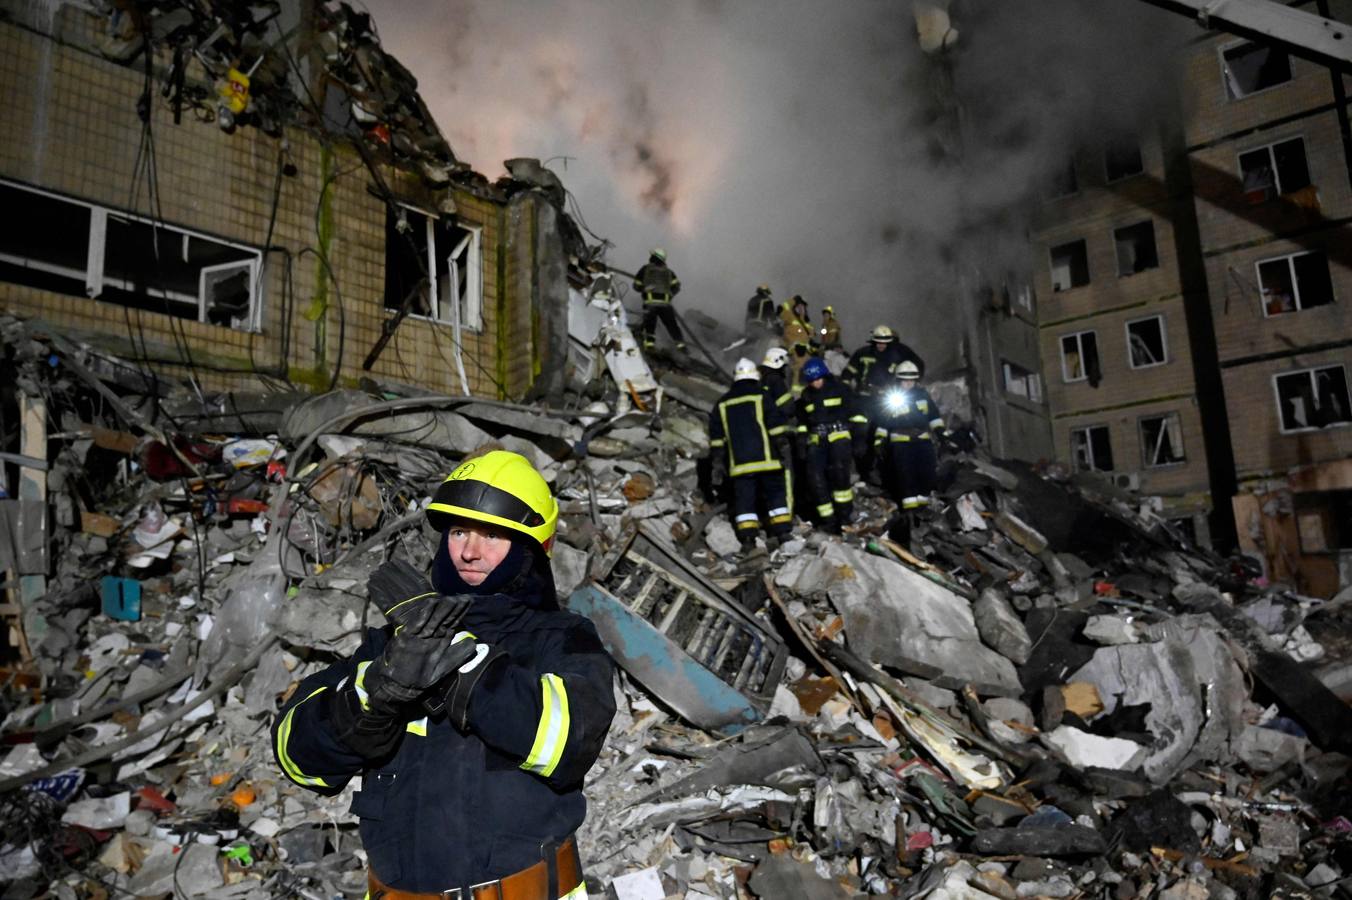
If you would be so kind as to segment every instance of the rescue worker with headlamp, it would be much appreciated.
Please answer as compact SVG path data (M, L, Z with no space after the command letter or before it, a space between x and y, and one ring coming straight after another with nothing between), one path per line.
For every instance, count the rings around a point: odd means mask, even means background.
M805 385L798 402L798 432L805 437L807 457L805 467L808 488L820 527L829 532L840 534L842 525L851 523L854 519L851 439L849 427L852 400L848 391L834 376L820 357L810 357L801 372Z
M586 900L574 833L586 818L582 782L599 753L615 710L612 688L613 664L590 621L558 607L549 561L559 509L546 482L524 457L501 449L464 460L438 488L427 509L428 522L440 532L430 579L404 561L385 562L370 575L367 592L390 624L368 630L355 654L305 678L281 710L272 729L275 756L287 779L318 794L337 795L354 775L363 781L351 804L368 859L369 897L390 900L498 898L502 900Z
M923 362L908 346L899 342L893 329L883 323L874 328L866 345L855 351L842 374L842 380L858 399L851 420L851 432L856 465L862 477L873 470L875 461L872 457L872 436L880 417L877 401L890 385L892 372L895 366L903 362L914 362L923 376Z
M713 480L716 485L726 477L731 478L733 524L744 552L755 550L755 538L761 524L758 509L764 508L768 519L766 531L771 549L791 531L792 515L788 503L785 467L792 465L787 420L782 410L763 389L757 364L744 357L736 362L733 385L716 403L709 416L709 431Z
M883 396L874 437L874 446L884 477L884 483L903 515L927 508L936 482L937 458L934 441L945 434L945 425L938 406L923 387L919 386L920 370L914 362L906 361L894 367L894 383Z

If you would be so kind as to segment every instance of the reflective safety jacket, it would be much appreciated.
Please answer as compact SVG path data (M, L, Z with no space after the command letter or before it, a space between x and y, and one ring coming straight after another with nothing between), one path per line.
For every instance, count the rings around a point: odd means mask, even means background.
M615 710L612 688L613 665L589 620L555 608L552 584L524 597L522 591L476 597L460 627L506 655L493 662L475 686L468 709L468 730L462 733L442 716L409 721L391 758L368 766L336 737L330 725L327 700L353 680L362 664L378 656L388 639L389 629L369 629L356 654L306 678L279 714L273 728L274 751L284 773L293 782L323 795L335 795L357 774L363 779L352 803L370 866L385 884L412 892L434 892L500 878L540 861L542 841L562 841L582 824L586 810L581 781L600 751Z
M853 354L842 376L847 385L861 395L868 396L883 392L892 385L895 366L905 361L915 362L920 372L920 377L924 377L924 362L910 347L900 342L890 342L880 354L871 341Z
M758 292L747 301L746 319L745 323L748 328L755 324L771 329L775 326L777 314L776 307L772 296Z
M668 266L661 262L650 261L640 268L634 277L633 288L641 293L645 305L670 303L681 288L680 280Z
M781 464L774 452L772 438L787 432L787 421L780 407L773 402L758 379L742 379L734 382L732 387L718 402L710 413L709 426L710 446L716 450L725 448L728 455L728 473L733 477L750 473L781 470Z
M775 406L779 408L786 416L792 414L793 395L783 374L783 369L775 369L765 366L760 366L762 388Z
M887 441L900 442L915 440L931 440L935 430L941 431L945 426L938 406L923 387L917 386L905 390L895 385L878 398L877 409L878 418L874 438L875 444Z
M785 346L789 348L799 345L807 347L813 343L813 333L808 315L798 318L789 302L785 301L780 310L780 319L783 326L782 339Z
M797 404L798 432L809 435L812 442L842 440L849 437L848 422L853 412L853 399L850 391L833 376L827 375L821 388L813 388L810 383L804 387Z
M823 313L822 324L818 331L820 344L827 348L834 348L840 346L840 326L838 320L831 314Z

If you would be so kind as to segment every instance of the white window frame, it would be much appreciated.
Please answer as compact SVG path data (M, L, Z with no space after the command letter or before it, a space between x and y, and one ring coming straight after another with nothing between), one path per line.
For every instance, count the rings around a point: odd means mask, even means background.
M1004 393L1037 404L1042 404L1044 396L1040 372L1025 369L1016 363L1001 359L1001 369ZM1027 385L1027 393L1021 393L1010 389L1011 380L1021 381ZM1011 379L1011 369L1016 367L1027 374Z
M1282 399L1278 385L1278 379L1298 375L1307 375L1314 389L1313 396L1317 396L1318 385L1314 375L1321 370L1342 369L1344 385L1348 388L1350 405L1352 403L1352 384L1348 383L1346 366L1340 363L1332 363L1327 365L1314 366L1310 368L1274 373L1271 379L1280 434L1297 434L1322 431L1333 428L1343 428L1352 426L1352 421L1336 423L1325 426L1308 426L1297 428L1285 428L1282 414Z
M1095 329L1081 331L1063 334L1058 336L1058 351L1060 355L1063 378L1063 383L1074 383L1088 380L1088 367L1085 363L1082 337L1086 334L1094 334L1097 353L1098 347L1097 334ZM1070 378L1068 369L1066 353L1064 349L1064 340L1071 337L1075 337L1081 362L1082 375L1077 378ZM1102 359L1100 355L1100 368L1102 365Z
M1295 56L1287 51L1288 65L1291 71L1291 77L1287 80L1274 85L1244 94L1238 97L1232 96L1228 85L1227 66L1225 55L1227 51L1246 44L1260 45L1264 42L1245 39L1225 43L1217 47L1217 58L1220 69L1222 91L1227 102L1234 103L1278 89L1295 81L1297 77L1296 69L1294 64ZM1274 47L1270 49L1283 49Z
M51 265L0 252L0 260L19 266L84 281L86 296L99 301L106 285L128 290L136 286L126 281L110 277L105 273L107 224L109 216L126 221L150 225L154 229L171 232L185 239L192 238L233 248L252 255L249 259L205 267L200 271L248 265L250 273L249 285L250 299L246 331L261 332L263 301L263 285L259 274L263 264L263 252L258 248L210 235L190 228L165 223L152 218L104 206L0 177L0 185L44 196L89 210L90 218L86 266L84 271ZM202 289L205 283L199 273L199 290L196 297L149 287L145 289L145 293L179 303L196 305L198 323L231 329L228 325L215 326L207 320L206 298ZM101 301L121 306L114 301Z
M1280 174L1276 163L1274 149L1276 145L1288 143L1294 140L1301 143L1304 158L1307 172L1310 172L1310 157L1308 152L1309 146L1303 133L1293 135L1238 151L1235 156L1237 171L1242 190L1244 174L1241 158L1246 155L1262 150L1266 150L1273 174L1277 196L1281 197L1288 193L1281 185ZM1315 184L1313 173L1310 173L1310 187Z
M426 255L425 264L429 277L428 298L431 315L410 313L408 317L438 325L445 325L477 333L483 331L482 227L471 223L452 221L447 223L466 232L466 236L447 255L448 279L451 285L459 285L457 257L466 253L467 274L465 295L456 297L456 302L444 304L450 307L444 314L442 308L444 299L437 266L436 223L441 217L411 204L399 202L398 206L424 216Z
M1255 282L1259 289L1258 297L1262 314L1265 319L1275 318L1300 312L1307 311L1301 302L1300 287L1294 268L1294 258L1322 252L1328 265L1328 254L1321 250L1305 250L1256 260L1254 264ZM1261 265L1277 261L1286 261L1294 293L1295 309L1286 312L1270 313L1264 298ZM1337 300L1336 294L1329 304L1321 304L1320 306L1336 306ZM1332 271L1330 270L1330 285L1332 286ZM1321 307L1317 306L1308 309L1317 309Z
M1160 413L1138 417L1138 434L1142 457L1142 468L1151 469L1164 469L1182 466L1187 464L1187 453L1183 440L1181 415L1176 411L1169 411ZM1159 419L1167 421L1160 434L1165 433L1169 427L1167 420L1172 418L1177 424L1176 434L1178 441L1178 449L1182 455L1180 459L1171 462L1159 463L1152 462L1154 455L1153 448L1146 448L1145 421Z
M1076 427L1069 429L1070 453L1072 468L1076 471L1086 471L1109 472L1116 471L1115 468L1102 469L1093 465L1092 457L1093 453L1093 439L1087 439L1086 443L1091 459L1090 464L1085 468L1080 465L1075 450L1075 434L1084 432L1088 437L1088 433L1096 429L1102 429L1107 432L1109 448L1111 454L1111 430L1107 424L1095 424Z
M1156 314L1151 316L1141 317L1124 322L1124 335L1126 343L1127 359L1130 368L1135 370L1152 368L1169 364L1171 360L1166 319L1163 314ZM1135 365L1132 350L1132 343L1131 326L1154 319L1159 321L1161 338L1163 345L1164 359L1159 362Z

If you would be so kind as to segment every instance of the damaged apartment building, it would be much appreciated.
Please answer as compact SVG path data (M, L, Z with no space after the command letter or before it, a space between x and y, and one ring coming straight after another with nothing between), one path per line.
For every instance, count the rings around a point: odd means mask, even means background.
M1326 598L1349 582L1352 541L1352 404L1347 371L1352 360L1352 259L1348 258L1352 204L1352 158L1342 77L1286 48L1215 31L1199 35L1185 48L1176 108L1161 110L1152 129L1114 135L1076 151L1042 207L1032 237L1044 371L1057 456L1080 470L1099 470L1121 487L1160 497L1160 510L1202 540L1239 548L1262 562L1267 576ZM1344 23L1352 17L1352 4L1334 2L1324 14Z
M316 391L360 382L401 384L446 393L517 399L537 384L551 350L565 340L566 268L562 187L529 159L508 163L515 176L492 183L457 160L419 97L414 77L379 46L369 16L343 3L83 3L0 2L0 125L9 137L0 148L0 307L164 375L188 379L203 392L281 380Z

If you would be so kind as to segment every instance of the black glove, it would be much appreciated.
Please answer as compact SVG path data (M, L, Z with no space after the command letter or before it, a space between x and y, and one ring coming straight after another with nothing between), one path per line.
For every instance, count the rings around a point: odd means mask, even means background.
M400 560L391 560L379 566L368 578L368 596L391 622L397 626L412 613L420 603L433 600L438 596L427 577L406 561Z
M468 709L472 693L486 671L497 661L506 655L505 651L484 643L478 643L467 636L456 644L469 650L464 661L448 679L422 700L424 708L431 716L439 715L444 711L452 724L463 732L467 726Z

